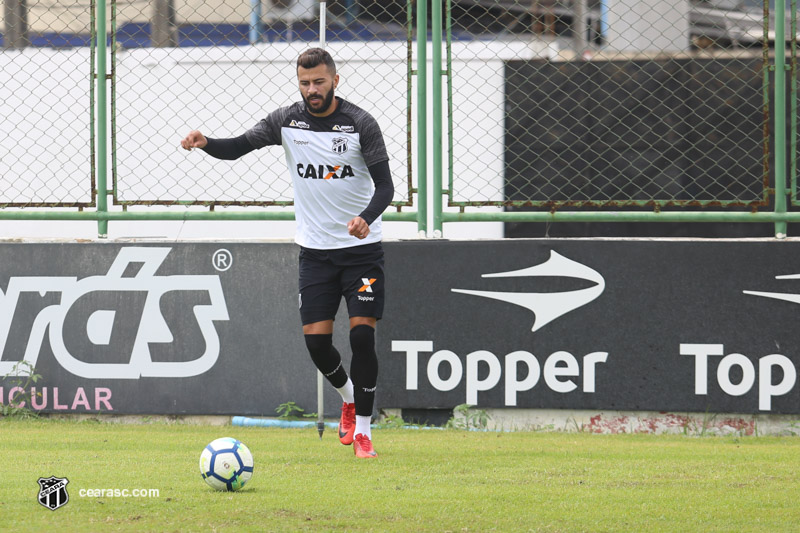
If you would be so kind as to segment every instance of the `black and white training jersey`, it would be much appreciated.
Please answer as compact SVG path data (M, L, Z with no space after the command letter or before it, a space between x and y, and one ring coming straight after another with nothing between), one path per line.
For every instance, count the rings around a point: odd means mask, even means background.
M316 117L308 113L303 101L275 110L245 133L246 140L256 149L271 145L282 145L285 152L287 165L293 180L297 227L296 242L302 246L317 249L336 249L378 242L382 240L381 219L379 215L370 225L370 234L361 241L348 233L347 224L370 204L374 188L368 167L389 159L378 123L368 112L345 100L338 98L337 108L330 116Z

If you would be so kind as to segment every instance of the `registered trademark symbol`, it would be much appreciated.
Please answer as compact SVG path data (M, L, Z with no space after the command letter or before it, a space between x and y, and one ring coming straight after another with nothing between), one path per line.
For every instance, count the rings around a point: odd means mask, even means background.
M219 271L227 271L231 267L233 262L233 258L231 252L226 249L219 249L213 253L212 258L212 263L215 269Z

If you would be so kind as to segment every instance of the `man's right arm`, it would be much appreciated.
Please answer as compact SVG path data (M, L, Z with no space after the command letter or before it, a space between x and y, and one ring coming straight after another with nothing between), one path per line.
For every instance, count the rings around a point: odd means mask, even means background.
M200 148L210 155L219 159L234 160L256 149L248 140L244 134L234 138L216 139L206 137L199 131L193 129L181 142L181 146L186 150L191 150L194 148Z
M226 160L235 160L256 149L249 142L244 134L234 138L216 139L206 137L207 144L200 148L213 157Z
M213 157L226 160L235 160L250 152L265 146L281 144L281 124L290 111L290 107L283 107L271 113L246 132L238 137L219 139L205 137L199 130L192 130L181 142L181 146L188 151L194 148L200 148Z

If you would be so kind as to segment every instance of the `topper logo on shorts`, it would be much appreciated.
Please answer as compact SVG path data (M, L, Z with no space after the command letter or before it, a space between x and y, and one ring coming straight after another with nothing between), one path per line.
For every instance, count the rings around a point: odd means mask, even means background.
M580 279L595 282L595 286L573 291L546 293L501 292L455 289L450 289L454 292L494 299L514 304L525 308L533 312L535 316L531 331L535 332L554 320L598 298L604 292L605 282L603 276L593 269L563 256L552 250L550 258L544 263L520 270L499 273L483 274L482 278L545 277L564 277Z
M374 278L362 278L362 286L358 289L358 293L373 293L372 284L378 279ZM370 302L374 300L374 296L365 296L361 294L357 294L358 300L363 301Z
M362 278L362 283L363 283L362 287L357 291L360 292L367 292L372 293L373 291L371 286L376 280L376 278Z
M326 165L328 164L316 165L299 163L297 166L297 172L299 177L305 179L343 179L354 176L351 165Z
M41 308L30 326L23 359L33 368L36 364L45 335L49 332L49 344L56 359L63 368L75 375L86 378L135 379L142 377L188 377L202 374L214 366L220 353L220 341L214 322L229 319L226 303L218 275L154 275L172 249L159 247L126 247L121 249L105 275L90 276L79 280L73 276L22 276L10 278L4 294L0 290L0 375L10 375L19 360L2 361L6 346L22 294L28 302L35 293L41 296ZM181 348L169 324L179 323L182 317L173 315L180 312L193 313L199 331L202 335L204 352L192 360L183 353L178 361L152 361L150 346L158 348L169 343ZM162 299L165 295L182 296L179 291L206 292L210 303L187 306L168 306L173 310L166 317L162 311ZM106 354L127 361L122 363L90 363L75 357L76 345L81 349L89 349ZM138 325L138 330L127 343L119 343L119 336L113 335L115 327L126 321ZM129 265L141 265L134 276L126 275ZM45 306L53 298L47 295L60 295L60 302ZM69 343L64 336L64 330L70 332ZM173 328L182 333L186 328Z

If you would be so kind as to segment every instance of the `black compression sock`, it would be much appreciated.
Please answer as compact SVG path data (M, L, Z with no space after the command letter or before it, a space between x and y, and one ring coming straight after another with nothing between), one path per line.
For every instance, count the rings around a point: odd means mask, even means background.
M356 407L356 415L361 416L372 416L378 372L378 361L375 349L375 329L368 325L358 325L350 330L350 341L353 354L350 370L354 388L354 395Z
M315 365L334 387L338 389L342 387L347 383L348 377L342 363L340 354L332 344L332 334L304 334L307 349Z

